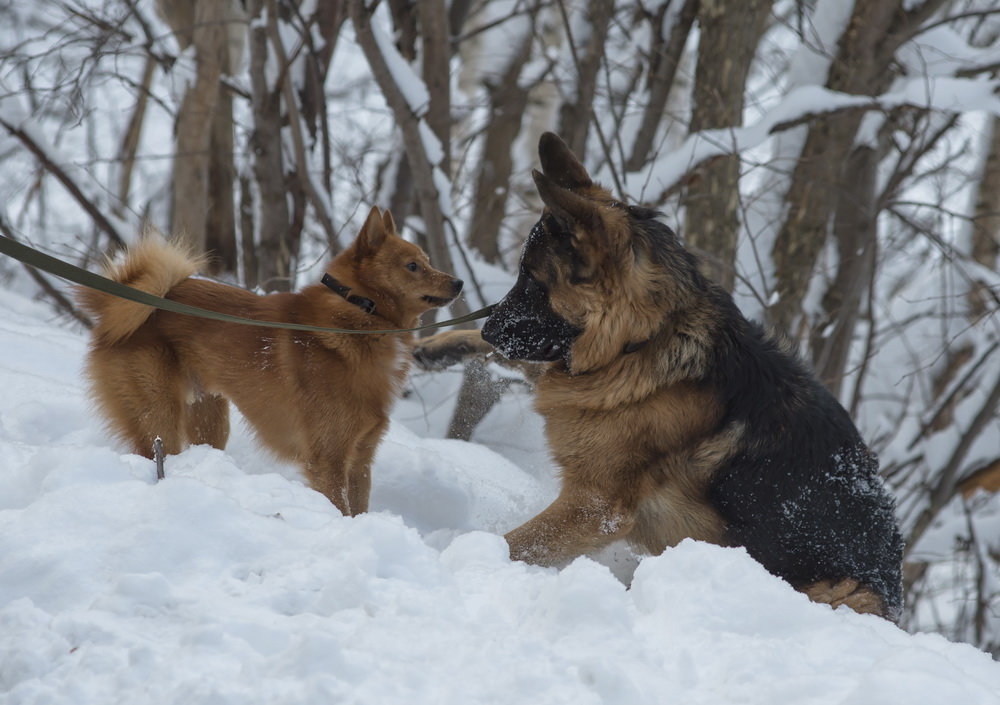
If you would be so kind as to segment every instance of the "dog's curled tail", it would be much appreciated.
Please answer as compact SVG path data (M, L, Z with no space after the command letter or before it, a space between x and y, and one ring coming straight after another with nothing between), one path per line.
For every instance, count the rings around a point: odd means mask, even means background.
M194 255L187 247L167 241L158 231L147 230L139 241L124 252L124 256L108 261L104 274L111 279L162 298L176 285L199 270L203 263L203 258ZM111 345L127 338L140 328L154 311L153 307L117 297L88 288L77 287L75 293L78 304L96 320L92 333L94 341L101 345Z

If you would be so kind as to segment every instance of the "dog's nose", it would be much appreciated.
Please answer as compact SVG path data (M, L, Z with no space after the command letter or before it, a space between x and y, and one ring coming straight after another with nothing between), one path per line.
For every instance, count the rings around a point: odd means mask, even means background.
M462 290L464 283L461 279L454 279L452 282L452 288L453 296L457 296Z

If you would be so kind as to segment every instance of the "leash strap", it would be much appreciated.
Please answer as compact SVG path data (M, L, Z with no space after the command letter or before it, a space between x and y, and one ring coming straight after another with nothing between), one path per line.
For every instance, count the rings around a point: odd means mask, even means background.
M380 334L410 332L443 327L484 318L492 312L493 305L487 306L464 316L417 327L401 329L367 330L346 329L251 319L200 308L156 296L96 274L48 255L8 237L0 236L0 252L33 267L77 284L115 296L166 311L234 324L314 332L329 332L351 334Z

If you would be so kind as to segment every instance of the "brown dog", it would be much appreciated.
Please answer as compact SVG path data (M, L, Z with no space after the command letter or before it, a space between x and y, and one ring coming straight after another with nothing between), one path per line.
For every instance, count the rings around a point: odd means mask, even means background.
M83 288L77 293L80 304L97 319L87 363L94 398L113 431L127 442L133 452L151 457L154 437L161 436L166 454L178 453L188 444L206 443L223 449L229 435L228 400L234 402L253 427L260 441L280 458L301 464L312 487L326 495L345 515L367 511L370 488L370 467L374 451L388 424L388 411L408 371L411 334L358 335L343 333L313 333L238 325L166 312ZM423 250L397 236L391 215L373 208L355 242L328 265L324 284L311 285L299 292L263 296L211 281L191 278L201 261L157 236L147 237L127 253L123 262L110 268L109 277L148 292L194 306L250 318L361 330L413 328L423 312L454 300L463 282L432 268Z
M547 440L561 471L562 493L545 511L506 534L512 558L544 565L560 565L620 538L654 555L688 537L724 545L742 546L763 566L815 600L894 618L900 613L902 545L892 500L879 479L877 459L866 446L845 410L796 357L740 313L729 294L700 274L697 261L650 209L625 205L594 181L558 136L547 132L538 144L542 170L533 175L546 210L525 241L516 284L489 316L481 332L446 333L423 341L414 355L425 365L487 354L491 346L508 359L539 363L535 407L545 420Z

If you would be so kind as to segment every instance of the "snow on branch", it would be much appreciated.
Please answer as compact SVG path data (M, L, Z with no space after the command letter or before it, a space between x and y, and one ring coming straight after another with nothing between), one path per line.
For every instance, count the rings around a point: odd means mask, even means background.
M875 97L846 94L817 86L804 86L791 90L783 100L754 124L744 127L703 130L689 136L679 149L665 156L657 178L664 192L671 190L692 170L715 157L740 153L760 146L774 134L785 131L820 117L848 110L883 111L904 106L949 112L985 111L1000 115L1000 97L995 93L1000 87L1000 81L962 78L945 78L929 79L922 77L904 82L897 89Z
M423 82L412 70L378 26L361 3L351 3L351 15L357 41L368 62L372 74L380 88L401 132L404 149L414 176L415 189L426 230L429 254L435 264L449 271L454 269L445 223L452 220L450 193L451 183L439 165L445 154L441 142L422 118L429 106L429 92ZM460 314L468 312L463 301L459 300L454 306L453 312Z
M418 118L423 116L427 111L430 101L430 96L425 84L399 52L392 41L377 23L369 22L368 26L380 53L384 59L385 66L413 114Z

